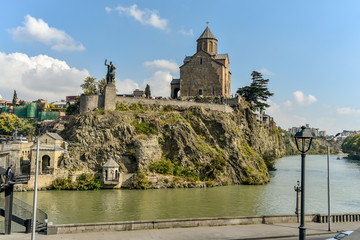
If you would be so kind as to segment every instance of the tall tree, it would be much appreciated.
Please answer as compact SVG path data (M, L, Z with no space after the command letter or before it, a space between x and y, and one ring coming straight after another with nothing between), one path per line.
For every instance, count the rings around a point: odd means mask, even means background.
M97 85L98 93L102 95L104 94L104 89L106 85L106 80L107 79L103 78L101 80L97 82Z
M145 90L145 92L146 98L150 98L151 96L151 92L150 87L147 83Z
M97 94L97 85L96 78L92 77L88 76L90 77L86 77L83 84L80 85L83 90L85 95Z
M14 90L13 98L12 102L12 106L16 106L17 100L18 99L17 96L16 90Z
M271 93L268 89L267 85L269 81L269 79L263 79L262 74L256 71L251 72L252 79L252 83L248 86L243 87L238 89L237 92L239 95L245 98L245 100L251 104L251 109L254 110L258 110L262 111L266 108L270 106L270 105L266 103L267 99L275 94Z
M34 133L35 128L33 124L25 120L23 120L18 117L14 114L10 114L4 113L0 115L0 134L8 135L12 135L15 131L17 128L18 132L18 136L20 134L27 135L25 136L33 135Z

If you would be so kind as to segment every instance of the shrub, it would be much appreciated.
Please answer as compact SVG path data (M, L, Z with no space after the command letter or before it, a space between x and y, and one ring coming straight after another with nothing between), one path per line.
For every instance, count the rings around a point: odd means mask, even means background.
M96 177L91 173L84 173L73 183L72 184L70 177L67 178L61 177L56 178L52 183L52 187L57 190L97 190L102 188L103 187L100 181L100 177Z
M117 102L116 105L116 110L119 111L128 111L130 110L128 106L125 104L121 102Z
M161 174L168 175L172 175L174 172L174 165L170 160L164 159L162 159L159 161L154 162L149 165L149 170L153 172L155 172Z
M148 124L150 123L144 122L140 122L140 123L135 120L132 123L133 127L134 126L137 133L142 133L147 135L151 135L152 134L157 135L158 133L157 129L156 129Z

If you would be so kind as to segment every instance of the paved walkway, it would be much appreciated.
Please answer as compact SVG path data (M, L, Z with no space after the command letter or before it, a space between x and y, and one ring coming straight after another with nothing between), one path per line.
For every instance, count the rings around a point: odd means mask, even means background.
M36 234L36 239L42 240L43 239L57 240L61 239L72 240L80 240L84 239L89 240L96 240L100 239L113 240L123 239L130 240L210 240L216 240L220 239L224 240L267 239L281 238L286 239L292 237L298 236L298 228L299 224L295 223L283 223L278 224L268 224L240 225L211 227L181 228L164 229L144 230L129 231L107 232L94 232L73 234L53 235ZM327 224L313 223L306 223L307 232L306 230L307 235L315 235L330 234L327 230ZM337 223L332 225L332 232L334 233L346 230L354 230L360 227L359 221L354 223ZM14 233L10 235L0 235L0 239L31 239L31 234L18 233Z

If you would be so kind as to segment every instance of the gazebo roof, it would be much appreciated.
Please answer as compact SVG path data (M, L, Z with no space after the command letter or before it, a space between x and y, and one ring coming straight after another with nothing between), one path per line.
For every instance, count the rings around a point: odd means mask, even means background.
M119 165L111 158L102 166L105 167L119 167Z

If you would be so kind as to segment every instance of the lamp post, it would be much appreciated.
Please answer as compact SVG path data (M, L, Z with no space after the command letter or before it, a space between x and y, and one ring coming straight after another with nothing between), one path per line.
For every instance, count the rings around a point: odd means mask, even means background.
M301 126L301 131L296 133L294 138L296 143L297 148L301 153L301 206L301 210L299 232L299 239L301 240L305 240L306 238L306 229L304 223L304 217L305 209L304 205L305 199L305 160L306 152L308 152L311 146L312 141L314 137L313 136L309 130L304 126Z
M331 141L335 139L336 137L340 135L340 133L337 133L335 136L330 139L326 140L327 142L327 181L328 199L328 231L331 231L331 208L330 191L330 145Z

